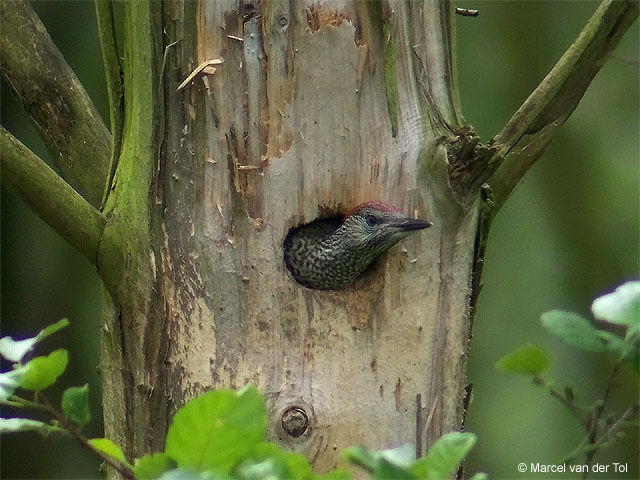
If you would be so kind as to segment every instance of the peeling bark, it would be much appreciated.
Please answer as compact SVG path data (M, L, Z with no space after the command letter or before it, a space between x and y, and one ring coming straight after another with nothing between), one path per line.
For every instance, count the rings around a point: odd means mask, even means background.
M120 111L119 64L110 38L106 38L105 62L111 66L113 124L122 124L122 139L114 139L114 162L108 167L107 141L100 142L99 168L110 170L87 183L86 172L61 169L64 177L84 195L84 200L66 184L57 183L63 198L48 203L72 203L72 218L49 222L64 236L80 238L88 231L91 244L85 252L96 263L104 284L101 359L106 436L122 445L130 459L161 449L171 417L188 399L208 389L256 384L268 401L270 438L306 455L320 473L337 465L342 448L359 443L377 449L413 442L419 457L441 434L461 429L470 389L465 380L465 359L473 312L479 292L486 236L494 214L572 111L607 55L638 15L637 2L604 0L577 39L490 145L482 145L460 115L453 56L453 7L445 2L307 2L288 0L229 2L167 0L163 3L134 1L126 3L123 71L124 111ZM412 235L385 253L357 283L340 291L309 290L294 281L284 265L282 243L290 228L317 218L344 214L362 202L378 200L435 224L429 230ZM54 198L56 188L40 189L40 182L55 183L51 172L5 132L9 155L0 156L12 174L2 180L53 221L58 213L44 200ZM87 142L81 129L62 129L56 112L45 122L68 147L64 162L72 160ZM100 10L102 34L109 36L113 28L108 11ZM73 81L60 83L65 99L80 91ZM111 172L102 214L93 209ZM36 91L46 89L48 76L29 76ZM29 21L46 47L51 50L50 40L37 22ZM23 51L26 41L4 40L3 47ZM11 83L14 69L6 61L1 68ZM43 105L28 111L38 121ZM88 118L96 118L82 97ZM83 230L86 214L93 218Z
M156 219L163 235L155 255L161 296L166 300L166 339L154 363L166 365L166 377L155 385L166 392L166 419L187 399L207 389L255 383L268 399L270 437L309 457L317 471L325 471L336 465L341 448L362 442L375 449L412 442L423 452L440 434L460 429L465 382L464 365L469 324L470 281L479 202L458 203L448 183L445 138L452 138L460 119L451 88L451 60L446 56L447 44L437 51L427 48L436 33L438 42L452 33L440 25L449 14L447 5L391 3L380 10L357 3L304 4L300 2L245 3L242 12L231 2L168 3L163 14L169 43L182 39L168 54L165 82L166 122L163 153L159 164L156 199L163 207ZM296 284L283 263L282 243L290 227L315 219L320 213L347 213L355 204L379 199L417 217L433 219L433 230L408 238L377 261L373 269L351 287L339 292L312 291ZM225 59L215 72L198 74L181 92L175 89L197 66L213 58ZM387 90L392 83L397 88L392 122ZM393 69L384 68L389 49L393 48ZM424 62L436 62L435 77ZM391 47L386 43L385 32L395 37ZM194 34L186 26L198 25Z

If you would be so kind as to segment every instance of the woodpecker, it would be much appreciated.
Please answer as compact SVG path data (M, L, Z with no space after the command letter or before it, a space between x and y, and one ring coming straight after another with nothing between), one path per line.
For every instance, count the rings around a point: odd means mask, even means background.
M328 290L340 289L354 282L379 255L413 232L430 227L432 223L425 220L411 218L403 215L394 207L380 202L368 202L360 205L342 219L320 219L290 230L284 241L284 258L286 266L296 281L309 288Z

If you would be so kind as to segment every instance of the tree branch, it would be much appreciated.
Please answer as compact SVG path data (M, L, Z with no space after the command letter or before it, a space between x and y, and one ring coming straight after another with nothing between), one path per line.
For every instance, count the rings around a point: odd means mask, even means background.
M90 204L38 157L5 129L0 126L0 161L2 182L58 233L90 260L92 264L97 265L97 254L99 242L105 222L103 215Z
M98 34L101 46L110 110L110 118L112 137L111 154L108 177L103 194L101 204L104 205L109 191L117 160L121 147L124 118L124 90L122 76L122 67L117 49L113 10L111 0L94 0L97 20Z
M495 158L503 161L488 181L497 207L501 206L553 137L557 130L575 109L591 81L604 63L608 54L615 48L622 36L638 15L638 4L632 0L621 2L613 0L604 0L573 43L549 73L507 123L500 133L492 141L490 146L496 150Z
M0 71L24 108L34 121L63 178L94 206L99 207L108 173L111 144L110 135L81 84L52 41L41 21L24 0L12 1L2 0L0 4L0 15L3 27L0 31Z

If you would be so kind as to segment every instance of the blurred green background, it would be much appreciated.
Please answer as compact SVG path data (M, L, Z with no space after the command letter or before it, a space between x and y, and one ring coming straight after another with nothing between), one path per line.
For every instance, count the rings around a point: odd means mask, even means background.
M522 376L498 374L493 365L500 356L529 341L544 347L554 358L550 373L561 390L565 383L576 385L578 398L590 401L602 395L611 362L605 356L580 352L564 346L540 327L539 313L555 308L568 309L588 316L592 299L639 275L640 192L639 141L639 30L636 22L593 82L575 112L497 216L489 240L483 279L484 287L480 297L469 358L469 380L473 382L473 396L466 427L480 438L466 466L466 472L485 471L492 478L530 478L516 471L518 462L556 463L576 447L582 437L580 427L562 405ZM2 335L29 335L64 316L70 318L73 326L49 339L44 349L65 344L71 351L70 370L61 378L65 386L90 383L94 416L88 435L101 435L100 386L96 371L99 316L98 276L86 261L4 188L1 192L1 289ZM482 2L460 1L456 6L480 9L479 18L457 17L458 72L464 115L485 141L492 137L546 74L595 10L597 2ZM92 2L33 2L33 6L108 124L107 102ZM2 438L0 478L100 478L98 462L67 438L43 439L33 433ZM2 124L44 159L48 155L34 128L3 83L1 95ZM590 478L638 478L638 429L633 430L594 460L602 464L628 463L628 473L595 475ZM617 397L621 406L638 399L638 380L626 369L619 378Z

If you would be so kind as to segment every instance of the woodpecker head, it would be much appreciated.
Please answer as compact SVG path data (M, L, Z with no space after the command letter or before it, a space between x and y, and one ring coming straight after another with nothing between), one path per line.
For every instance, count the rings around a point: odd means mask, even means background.
M317 289L340 289L354 282L367 268L377 256L414 231L430 227L432 222L407 217L399 213L395 207L377 202L370 202L359 205L341 221L337 219L318 220L290 230L283 244L285 264L295 279L304 286Z
M431 222L402 215L395 207L379 202L368 202L360 205L347 215L336 234L340 233L344 234L344 240L349 242L353 247L367 253L366 257L374 258L414 231L431 227Z

